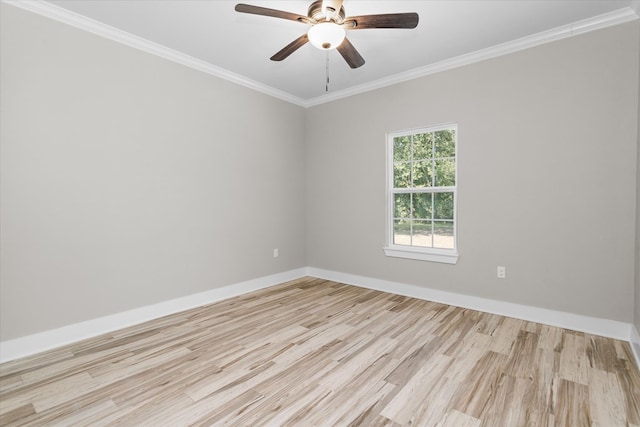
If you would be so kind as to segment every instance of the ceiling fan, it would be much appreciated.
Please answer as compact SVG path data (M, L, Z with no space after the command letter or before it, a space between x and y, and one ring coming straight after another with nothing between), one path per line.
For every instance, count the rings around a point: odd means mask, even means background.
M417 26L419 18L417 13L399 13L353 16L347 17L341 0L314 0L309 7L307 16L299 15L295 13L245 4L237 4L234 9L239 12L272 17L295 21L312 25L308 32L299 37L269 58L274 61L281 61L285 59L302 46L308 42L322 50L337 49L350 67L354 69L363 65L365 60L347 38L345 30L351 30L385 28L392 28L411 29Z

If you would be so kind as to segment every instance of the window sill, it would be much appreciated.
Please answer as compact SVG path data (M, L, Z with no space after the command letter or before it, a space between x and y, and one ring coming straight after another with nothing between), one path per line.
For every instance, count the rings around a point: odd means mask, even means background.
M395 246L393 247L384 247L383 249L386 256L418 260L451 264L456 264L458 260L458 252L451 250L446 250L440 251L436 250L430 251L421 250L408 247L399 247Z

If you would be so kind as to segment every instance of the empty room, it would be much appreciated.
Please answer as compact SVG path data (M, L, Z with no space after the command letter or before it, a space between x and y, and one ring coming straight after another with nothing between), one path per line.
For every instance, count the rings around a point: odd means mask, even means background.
M0 0L0 426L515 426L640 426L640 4L637 0L367 1L362 0L218 1Z

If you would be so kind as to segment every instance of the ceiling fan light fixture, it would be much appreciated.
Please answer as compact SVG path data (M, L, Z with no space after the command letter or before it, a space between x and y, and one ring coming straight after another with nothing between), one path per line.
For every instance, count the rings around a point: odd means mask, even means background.
M344 28L332 22L323 22L312 26L307 33L308 38L312 45L321 50L328 50L337 48L343 41L346 35Z

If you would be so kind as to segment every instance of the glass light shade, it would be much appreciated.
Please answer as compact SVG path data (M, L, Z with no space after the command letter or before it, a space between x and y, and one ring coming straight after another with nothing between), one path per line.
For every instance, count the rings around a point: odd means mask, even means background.
M341 44L345 37L345 30L340 26L332 22L323 22L315 25L310 28L307 34L310 42L319 49L324 50L335 49Z

